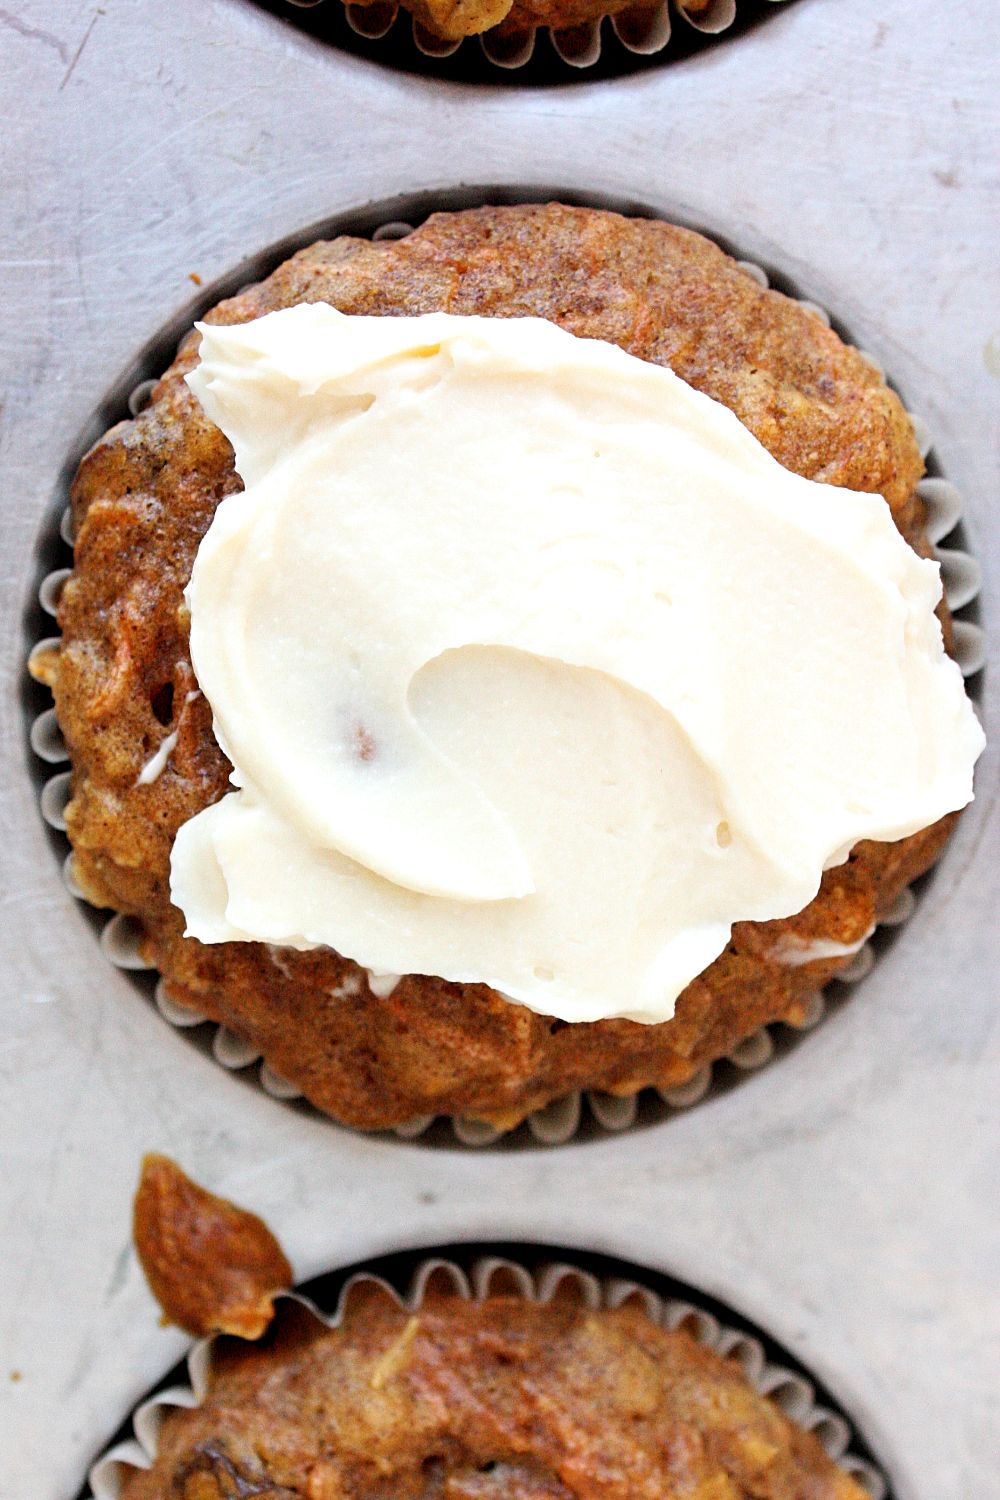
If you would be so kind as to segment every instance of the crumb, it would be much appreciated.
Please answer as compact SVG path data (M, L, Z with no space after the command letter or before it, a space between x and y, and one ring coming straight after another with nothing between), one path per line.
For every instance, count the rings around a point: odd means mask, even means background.
M353 728L352 746L355 756L364 763L370 763L375 757L377 749L375 740L371 733L362 724L358 723Z
M202 286L203 282L201 275L195 271L188 274L188 279L195 285L199 287Z
M163 1323L175 1323L196 1337L221 1331L252 1340L260 1337L274 1316L273 1297L292 1284L291 1268L276 1239L261 1219L196 1185L170 1158L152 1153L143 1159L140 1182L134 1201L133 1230L139 1258L154 1296L163 1310Z
M11 1383L19 1383L22 1381L23 1377L22 1371L15 1369L10 1372L9 1378Z

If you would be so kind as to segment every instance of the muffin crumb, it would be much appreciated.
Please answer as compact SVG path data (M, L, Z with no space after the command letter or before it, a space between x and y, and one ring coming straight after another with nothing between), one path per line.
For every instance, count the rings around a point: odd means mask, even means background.
M273 1297L292 1284L292 1270L277 1240L260 1218L195 1184L170 1157L150 1153L143 1158L140 1182L134 1201L133 1228L138 1255L152 1292L163 1312L162 1323L174 1323L195 1336L226 1332L246 1339L258 1339L274 1317Z

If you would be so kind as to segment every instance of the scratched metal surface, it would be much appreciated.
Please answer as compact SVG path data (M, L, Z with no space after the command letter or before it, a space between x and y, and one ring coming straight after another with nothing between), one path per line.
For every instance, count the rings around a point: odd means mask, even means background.
M673 1271L746 1311L820 1373L862 1424L905 1500L982 1500L999 1493L1000 1265L997 1224L998 938L997 700L987 675L984 711L994 744L979 768L979 794L912 922L852 1002L779 1066L668 1126L545 1152L480 1155L361 1139L281 1108L196 1054L111 971L61 881L35 807L16 692L37 535L64 451L128 358L188 296L192 271L209 281L245 254L301 225L372 197L465 181L553 181L671 204L790 273L882 359L936 434L943 468L967 495L969 536L985 567L984 609L994 662L999 639L996 401L1000 392L995 67L1000 21L992 0L951 7L929 0L802 0L738 42L634 79L548 91L465 89L389 73L315 45L241 0L10 0L0 14L2 252L0 486L3 663L10 688L0 704L0 838L4 847L0 1059L0 1416L2 1500L65 1498L132 1401L178 1356L183 1337L160 1329L128 1245L129 1199L142 1149L166 1149L204 1180L268 1215L302 1275L379 1250L465 1236L529 1237L602 1249Z

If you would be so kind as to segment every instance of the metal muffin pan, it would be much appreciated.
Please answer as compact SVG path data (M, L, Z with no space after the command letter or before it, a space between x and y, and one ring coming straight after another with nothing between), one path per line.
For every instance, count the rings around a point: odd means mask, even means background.
M994 1494L1000 1347L985 1334L1000 1321L1000 1269L993 1184L1000 1140L996 1100L1000 798L1000 718L992 668L998 652L1000 558L992 503L1000 478L992 432L1000 354L992 297L998 104L984 60L1000 46L1000 12L987 0L956 8L925 0L812 0L776 7L769 23L672 65L566 89L443 87L316 44L244 0L112 0L96 11L39 0L3 25L0 74L18 104L0 141L6 236L0 338L6 378L0 425L0 617L9 682L22 683L25 642L37 627L38 535L51 510L59 466L117 371L192 289L189 273L210 282L251 247L349 206L446 184L524 181L672 206L761 264L781 266L884 361L933 432L943 468L965 498L969 548L980 560L988 661L979 699L990 742L978 774L979 794L886 959L792 1057L658 1127L573 1141L558 1151L429 1150L332 1129L303 1110L278 1107L178 1037L106 962L82 909L68 898L39 813L23 704L0 699L0 822L4 838L0 1067L0 1224L0 1427L5 1437L1 1500L66 1500L119 1417L183 1354L185 1339L162 1330L128 1247L129 1202L142 1150L168 1150L201 1181L262 1213L280 1231L300 1277L399 1247L504 1238L616 1254L699 1286L768 1330L840 1399L890 1475L896 1500L965 1500Z
M462 188L365 207L307 227L254 254L199 295L196 309L185 308L142 350L102 402L82 442L65 463L54 504L59 526L43 528L38 608L49 629L71 564L72 523L65 483L95 436L119 421L138 414L194 318L247 283L261 279L290 254L315 240L347 235L381 240L402 238L438 208L476 207L485 202L588 201L559 185L543 188L509 185L499 189ZM825 993L817 991L800 1027L779 1023L761 1028L717 1064L707 1064L684 1085L622 1097L591 1091L567 1095L532 1113L523 1126L507 1134L475 1118L417 1117L394 1130L401 1139L476 1147L504 1144L562 1145L572 1137L654 1123L701 1102L790 1050L798 1036L814 1027L870 971L890 932L910 917L916 904L913 890L905 890L872 940L862 943L852 961ZM954 624L956 656L974 691L983 664L984 642L976 605L981 581L979 565L965 549L961 495L940 473L925 421L910 415L928 468L920 486ZM150 981L138 947L142 929L126 915L102 915L101 948L110 962L133 978L138 989L155 1003L162 1016L231 1071L251 1070L266 1093L285 1102L302 1098L298 1089L271 1069L251 1042L172 1001L162 981ZM28 736L42 774L39 803L44 820L57 833L65 833L64 809L70 790L70 771L59 769L68 759L53 708L46 707L32 719ZM778 271L741 258L740 264L764 287L772 283L830 325L831 315ZM678 219L671 209L595 195L591 204L639 216ZM58 840L57 851L70 894L83 899L73 877L71 852L65 840ZM28 656L59 644L49 633L33 640ZM718 242L719 236L700 224L699 230ZM837 331L850 343L850 334L837 323ZM157 754L172 743L168 735Z

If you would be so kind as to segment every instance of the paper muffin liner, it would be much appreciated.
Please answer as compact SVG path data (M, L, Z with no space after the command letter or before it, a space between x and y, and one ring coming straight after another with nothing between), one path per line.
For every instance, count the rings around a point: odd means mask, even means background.
M770 1398L792 1422L814 1433L827 1455L875 1500L891 1500L890 1484L846 1414L826 1394L822 1403L817 1399L815 1380L763 1334L727 1321L727 1311L687 1286L680 1297L659 1292L648 1282L664 1279L616 1261L612 1274L596 1274L570 1259L545 1260L534 1266L500 1253L483 1253L459 1261L447 1255L426 1255L410 1272L405 1291L374 1269L355 1269L342 1283L333 1310L327 1313L303 1292L288 1292L275 1299L279 1318L282 1302L294 1302L327 1328L337 1328L357 1291L375 1284L408 1313L418 1312L430 1287L436 1294L480 1301L492 1295L515 1296L543 1304L572 1297L591 1311L615 1309L628 1302L638 1302L650 1320L669 1331L684 1327L702 1346L738 1363L756 1391ZM171 1408L193 1408L201 1404L210 1389L216 1335L195 1342L186 1359L187 1383L165 1386L134 1409L131 1419L132 1436L114 1444L93 1463L87 1475L86 1500L119 1500L127 1470L148 1468L155 1461L162 1422Z
M397 0L372 0L368 3L344 5L346 21L352 31L366 42L381 42L403 26L409 26L416 51L426 60L437 62L454 56L461 49L478 48L489 65L512 73L532 61L540 33L546 34L557 59L570 68L584 70L594 66L602 57L602 32L608 24L616 43L625 53L641 59L664 52L683 27L711 37L728 31L742 11L747 12L746 0L710 0L707 6L696 11L684 0L634 0L618 13L568 28L527 28L516 32L505 31L502 24L480 35L454 40L439 38L401 8ZM284 0L288 11L312 11L324 6L341 5L343 0ZM769 5L780 5L787 0L766 0Z
M597 1091L577 1091L554 1100L508 1132L475 1117L445 1117L444 1143L475 1147L526 1140L545 1147L564 1144L584 1129L615 1133L686 1110L746 1073L757 1071L822 1020L831 1003L870 972L887 933L907 920L916 906L913 890L905 889L876 929L849 949L824 943L790 949L786 962L797 963L850 953L850 961L826 988L813 994L799 1022L776 1021L761 1028L724 1057L704 1066L682 1085L619 1096ZM978 562L959 543L964 501L956 488L939 473L927 424L917 414L909 414L928 471L917 487L927 509L927 533L941 567L943 586L952 619L955 657L966 679L975 678L985 663L985 635L974 616L982 579ZM162 1016L178 1030L205 1030L214 1059L230 1071L254 1069L265 1093L284 1102L303 1099L297 1087L271 1069L257 1048L235 1032L172 1000L163 981L145 985ZM101 949L113 965L141 981L149 966L140 953L141 928L135 918L99 911ZM70 771L57 769L43 784L39 798L45 823L64 837L63 874L69 893L86 902L74 878L64 814L70 791ZM72 569L72 516L68 508L63 511L59 529L65 560L43 578L37 595L43 613L54 619L61 590ZM28 737L38 760L54 768L69 760L53 707L35 717ZM393 1128L399 1139L437 1143L442 1135L434 1115L423 1115ZM133 417L143 409L156 382L148 370L132 385L125 404ZM404 219L386 219L371 231L372 240L399 239L412 232L415 225ZM157 775L173 747L174 735L167 735L145 768ZM737 263L762 286L770 284L767 272L757 263L742 259ZM60 646L57 634L36 641L28 662ZM281 247L283 255L319 236L321 225ZM828 325L830 314L809 299L798 297L797 301ZM368 974L369 986L392 985L397 977ZM106 426L126 413L105 409L99 416ZM884 377L885 371L873 356L862 354ZM352 226L340 224L335 232L355 232Z

